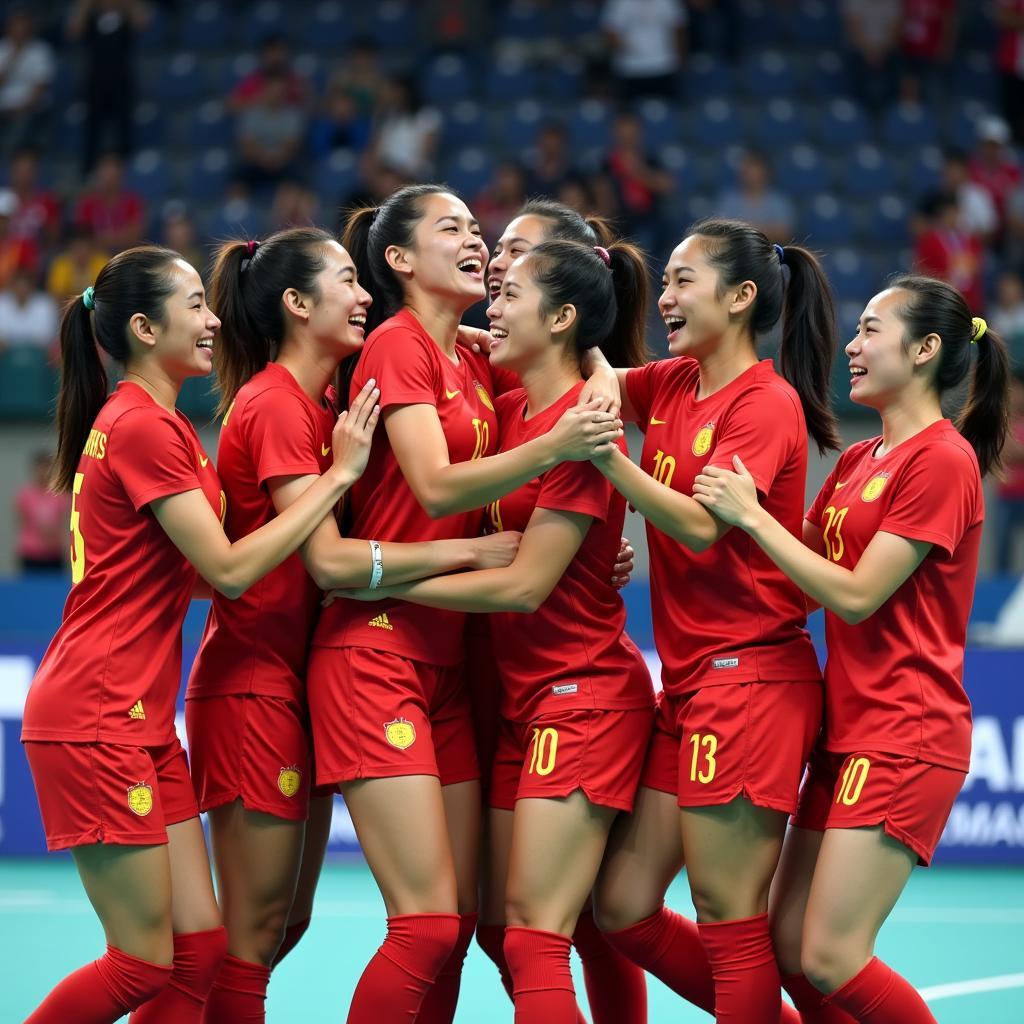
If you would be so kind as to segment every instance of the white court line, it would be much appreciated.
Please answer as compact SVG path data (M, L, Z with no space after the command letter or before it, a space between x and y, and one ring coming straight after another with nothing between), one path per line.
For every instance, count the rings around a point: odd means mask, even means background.
M1004 908L972 908L920 907L895 910L889 919L890 922L902 924L938 923L959 924L1014 924L1024 922L1024 909Z
M919 989L920 996L930 1003L942 999L974 994L1017 988L1024 988L1024 973L1018 973L937 985Z

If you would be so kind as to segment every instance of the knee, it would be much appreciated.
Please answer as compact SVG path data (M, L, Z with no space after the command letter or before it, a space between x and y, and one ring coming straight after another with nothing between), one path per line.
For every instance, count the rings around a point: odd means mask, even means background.
M690 875L691 896L700 922L711 923L743 919L765 913L767 909L769 884L759 885L748 880L725 878L697 879Z
M791 975L802 972L801 953L801 931L800 922L782 912L773 912L770 908L769 915L769 924L775 957L782 974Z
M242 928L236 918L229 927L230 949L243 959L270 965L285 938L290 907L285 900L273 900L251 908Z
M861 948L861 943L847 936L840 937L828 931L810 931L804 936L800 956L800 970L819 991L827 993L835 991L858 973L871 956Z
M631 890L624 887L600 883L594 892L593 903L593 915L598 928L605 933L622 931L655 914L663 905L663 894L646 893L641 887Z

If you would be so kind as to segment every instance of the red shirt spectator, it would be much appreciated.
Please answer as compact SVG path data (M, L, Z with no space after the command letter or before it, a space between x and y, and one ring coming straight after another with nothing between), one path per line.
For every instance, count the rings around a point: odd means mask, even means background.
M60 205L56 195L51 191L40 187L38 183L38 157L33 150L20 150L12 159L10 170L10 188L17 197L18 205L11 221L11 232L14 236L45 244L53 243L59 236L61 224Z
M985 116L978 123L979 147L970 162L969 171L971 179L988 191L997 209L1001 228L1004 224L1007 197L1021 183L1021 169L1008 145L1010 138L1010 128L1002 118L995 116Z
M902 46L904 54L910 57L927 60L937 60L949 55L956 30L957 0L904 0Z
M35 243L30 239L18 237L14 234L12 222L18 207L18 199L10 189L0 189L0 289L6 288L16 270L25 269L35 272L39 265L39 251Z
M961 291L971 309L980 312L983 308L984 299L982 273L983 263L983 245L978 237L963 230L960 226L959 208L955 196L944 194L933 199L929 213L931 217L929 226L918 237L915 254L915 264L918 270L946 281Z
M69 495L53 493L49 488L48 483L52 460L48 453L42 452L35 457L33 465L33 479L18 490L15 496L15 510L18 524L17 553L23 571L61 569L67 562L71 502Z
M138 195L123 187L123 164L119 157L112 153L100 158L95 171L93 188L81 197L76 207L73 220L76 224L90 229L98 244L112 252L117 252L136 244L141 240L145 218L144 204Z

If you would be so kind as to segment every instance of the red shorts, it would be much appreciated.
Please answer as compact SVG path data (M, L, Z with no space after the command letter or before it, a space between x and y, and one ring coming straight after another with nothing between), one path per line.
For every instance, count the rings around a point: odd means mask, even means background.
M307 670L307 689L317 763L316 779L320 784L421 774L437 776L443 786L480 778L473 736L472 718L460 666L444 667L413 661L392 653L361 647L334 648L312 647Z
M483 787L488 788L497 747L500 718L501 682L490 639L490 628L486 616L469 615L465 636L465 658L461 668L471 707L474 733Z
M885 832L914 852L923 866L930 863L954 803L966 778L966 772L897 755L868 751L846 754L815 750L801 791L798 809L791 822L794 826L819 831L834 828L857 828L882 824Z
M652 727L652 712L648 709L617 711L568 710L543 714L528 723L501 719L489 797L491 807L512 810L519 798L560 798L581 789L593 804L631 812Z
M792 813L796 807L803 770L821 725L823 695L820 681L715 685L682 697L660 696L655 729L640 782L644 786L676 795L680 807L723 806L741 795L757 806Z
M113 744L28 741L23 744L35 784L48 848L52 851L99 843L115 845L151 845L167 843L166 826L198 816L199 812L189 773L187 756L176 737L173 742L153 748Z
M322 791L310 792L313 769L308 721L304 707L297 700L253 694L236 694L186 699L185 710L193 781L200 809L204 811L241 799L244 807L287 820L301 821L307 818L310 796L324 795Z

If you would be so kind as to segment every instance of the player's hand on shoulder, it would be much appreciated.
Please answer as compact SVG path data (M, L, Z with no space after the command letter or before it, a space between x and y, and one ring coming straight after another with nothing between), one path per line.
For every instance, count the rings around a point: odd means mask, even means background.
M623 432L622 423L614 413L601 409L603 402L596 400L584 405L579 405L566 411L551 430L549 437L559 460L584 461L608 455L616 449L616 442Z
M380 394L374 380L369 379L348 410L341 413L332 432L333 468L343 476L348 483L352 483L362 475L368 463L374 431L380 416L378 401Z

